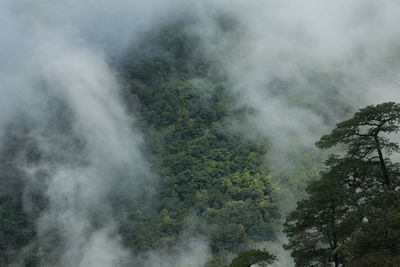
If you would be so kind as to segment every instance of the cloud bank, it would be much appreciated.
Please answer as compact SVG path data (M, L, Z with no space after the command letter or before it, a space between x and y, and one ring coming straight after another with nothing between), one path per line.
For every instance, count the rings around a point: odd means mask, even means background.
M271 162L286 162L285 156L292 146L310 148L320 135L353 111L365 105L389 101L400 101L400 34L398 30L400 3L394 0L377 2L371 0L339 1L251 0L184 1L174 0L133 1L121 0L82 1L72 0L59 2L46 0L32 1L19 1L5 0L0 3L0 30L3 34L0 44L0 136L3 144L9 125L19 125L26 130L25 134L43 156L33 164L21 156L18 161L19 167L26 174L31 185L44 184L49 205L38 221L38 232L45 245L50 231L57 231L62 241L57 262L62 266L128 266L133 256L122 246L113 218L108 213L107 197L123 184L127 195L135 195L142 181L150 182L152 175L140 151L143 142L140 132L133 129L119 98L119 85L114 72L110 65L110 60L120 57L145 35L146 31L179 16L193 17L197 21L188 28L202 39L201 50L221 66L238 98L238 105L254 108L254 115L250 122L259 135L273 138L274 144ZM153 266L166 266L165 262L178 266L188 266L187 257L191 252L177 252L178 258L172 258L159 252L147 255ZM199 240L189 247L198 256L192 266L203 266L208 253L206 242ZM226 16L235 26L227 32L221 32L218 17ZM101 210L104 223L97 227L93 227L92 214ZM44 245L43 250L50 249Z

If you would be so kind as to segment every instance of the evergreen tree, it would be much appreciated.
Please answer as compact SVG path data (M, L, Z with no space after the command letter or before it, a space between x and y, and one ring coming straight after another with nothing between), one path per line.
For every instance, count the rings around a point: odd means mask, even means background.
M393 262L398 261L400 253L398 241L400 237L399 186L400 179L398 163L393 163L387 156L394 152L399 152L399 145L391 140L391 136L399 131L400 123L400 105L392 102L362 108L350 119L340 123L331 133L322 137L317 146L321 148L330 148L337 145L345 145L346 153L343 157L333 156L326 162L327 170L321 173L321 179L309 185L307 189L309 198L298 203L297 209L288 216L285 226L285 231L290 239L286 248L291 250L297 266L341 266L345 264L357 266L395 266Z

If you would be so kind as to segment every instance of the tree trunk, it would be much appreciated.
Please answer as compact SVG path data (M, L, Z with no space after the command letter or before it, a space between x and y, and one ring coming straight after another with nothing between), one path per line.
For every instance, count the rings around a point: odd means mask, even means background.
M336 222L335 218L336 210L336 202L334 201L331 206L331 208L333 215L333 244L332 251L336 250L337 249L338 241L336 229ZM333 258L335 267L339 267L339 261L337 253L334 253Z
M377 150L379 156L380 164L382 172L384 179L384 183L389 189L390 185L390 180L389 176L384 159L382 151L380 145L379 140L377 135L375 135L374 138L376 144Z
M334 265L335 267L339 267L338 255L336 253L334 256Z

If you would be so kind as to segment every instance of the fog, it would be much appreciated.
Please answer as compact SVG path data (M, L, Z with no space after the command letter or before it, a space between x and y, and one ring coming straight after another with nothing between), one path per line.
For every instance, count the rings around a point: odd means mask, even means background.
M308 153L315 153L314 143L324 134L331 130L336 123L352 116L353 112L362 107L387 101L400 101L399 71L400 33L397 28L400 22L400 4L396 1L320 1L308 0L306 1L228 1L219 1L215 4L220 11L236 21L238 30L232 34L221 34L216 27L212 27L210 16L202 22L197 32L205 37L205 47L212 57L217 59L225 70L235 92L239 94L238 105L254 108L255 112L251 120L255 133L273 139L271 151L267 155L269 163L281 169L296 168L298 163L291 154L297 151L304 151ZM262 246L282 258L274 266L292 266L287 253L274 244L267 244ZM291 210L299 196L288 195L286 190L280 204L283 210ZM284 237L279 237L276 243L285 243ZM208 12L204 11L200 17L207 17ZM249 134L249 129L243 129L243 134ZM279 184L280 177L272 177Z
M9 146L6 136L10 135L10 126L14 127L15 135L21 135L28 145L20 144L21 148L13 163L26 177L27 186L24 195L26 210L32 212L35 208L33 197L36 187L43 191L48 204L37 220L36 224L40 252L57 254L57 259L43 259L40 266L130 266L134 260L122 244L109 202L110 197L115 196L129 198L152 198L150 190L144 197L142 185L153 183L152 174L140 150L143 143L141 134L132 127L132 117L127 116L120 99L119 85L109 63L114 50L124 50L129 42L134 42L137 34L162 16L160 10L166 11L168 7L162 8L162 2L145 5L138 2L122 1L87 1L83 4L79 1L56 2L52 1L4 1L0 4L2 40L0 47L2 60L0 68L1 89L0 98L1 106L2 146ZM32 150L37 150L40 156L30 157ZM93 221L94 215L100 222ZM154 9L156 4L160 9Z
M2 35L0 45L0 138L0 146L4 146L7 128L11 125L28 129L26 135L45 156L33 164L22 156L17 159L18 168L24 172L31 187L44 184L49 206L37 221L38 234L43 242L43 250L49 250L46 239L49 232L57 232L62 240L56 263L62 266L127 266L134 261L146 262L147 266L203 266L208 256L207 240L193 238L188 246L177 244L176 255L168 255L163 251L151 251L146 255L131 255L121 242L115 222L106 199L112 194L125 194L130 197L142 197L142 184L153 184L154 176L141 152L143 141L140 131L132 127L133 118L125 112L119 96L120 86L110 63L113 59L123 57L127 50L141 40L147 32L177 17L194 17L196 22L188 29L201 38L201 51L219 64L226 74L233 91L238 94L237 105L251 107L255 111L249 122L258 135L272 138L274 146L267 159L272 163L289 164L287 155L295 146L307 150L314 150L313 143L337 122L347 117L354 111L366 105L400 100L400 30L400 3L394 0L382 1L363 0L349 1L240 0L194 1L165 0L141 1L116 0L86 1L71 0L59 2L46 0L32 1L0 1L0 31ZM235 26L227 33L223 33L217 25L217 18L222 15L230 18ZM94 229L90 217L93 210L102 211L102 226ZM290 266L290 261L276 266ZM44 267L55 262L42 262ZM26 205L29 210L29 191ZM338 108L337 102L346 108Z

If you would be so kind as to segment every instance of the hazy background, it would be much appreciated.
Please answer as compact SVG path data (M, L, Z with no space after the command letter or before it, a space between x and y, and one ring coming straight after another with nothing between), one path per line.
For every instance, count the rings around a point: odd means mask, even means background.
M113 194L139 195L141 183L152 184L153 177L140 151L143 144L141 133L133 128L119 97L120 87L110 63L119 58L145 36L147 31L178 17L191 17L196 22L187 29L201 38L201 52L217 62L227 75L232 89L238 94L237 105L255 109L251 122L257 132L252 134L273 138L273 152L268 155L270 162L288 165L288 152L295 146L313 150L313 143L335 123L355 110L368 104L400 100L400 30L400 2L393 0L382 1L364 0L347 1L231 0L200 1L168 0L136 1L120 0L19 1L5 0L0 2L0 31L2 35L0 45L0 137L4 137L6 128L11 124L26 129L26 135L45 156L32 165L22 156L18 167L27 175L32 187L36 184L44 184L49 207L39 219L37 225L39 234L45 241L48 231L57 231L66 243L57 262L62 266L127 266L135 259L149 266L202 266L208 257L207 240L193 240L177 245L177 255L167 255L162 251L149 252L149 255L130 255L121 244L106 199ZM95 229L91 226L89 214L100 207L103 212L101 226ZM223 32L216 25L221 14L232 23L229 31ZM323 112L337 103L347 107L342 111ZM289 261L276 266L291 265Z

